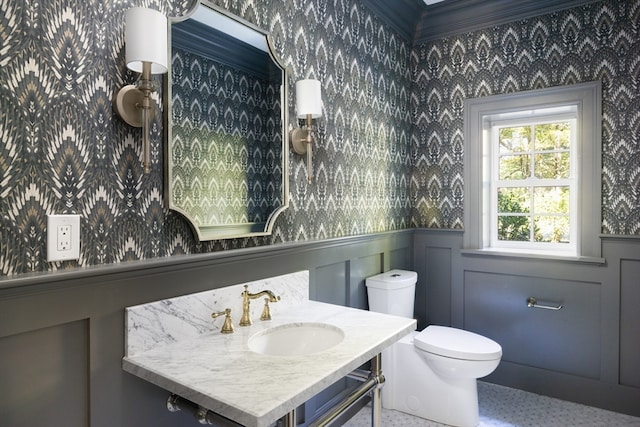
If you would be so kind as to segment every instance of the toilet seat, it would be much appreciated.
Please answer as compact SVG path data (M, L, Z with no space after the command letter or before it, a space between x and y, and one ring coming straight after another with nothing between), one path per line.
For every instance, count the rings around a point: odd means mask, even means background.
M447 357L466 360L492 360L501 358L502 354L501 345L490 339L472 332L450 327L431 325L426 328L421 332L415 335L414 340L414 346L421 350L431 353Z

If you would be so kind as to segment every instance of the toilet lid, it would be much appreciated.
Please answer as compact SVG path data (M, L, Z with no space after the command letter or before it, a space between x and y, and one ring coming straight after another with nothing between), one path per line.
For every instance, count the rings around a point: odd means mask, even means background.
M421 350L447 357L468 360L493 360L502 357L502 350L500 345L494 341L481 335L467 331L455 328L432 325L426 328L415 336L414 341L414 345Z

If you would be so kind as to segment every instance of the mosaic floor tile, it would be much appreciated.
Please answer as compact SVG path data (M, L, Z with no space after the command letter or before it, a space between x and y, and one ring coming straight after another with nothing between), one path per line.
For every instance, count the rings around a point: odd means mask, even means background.
M636 427L640 427L640 418L540 395L502 386L478 381L478 388L480 419L479 427ZM409 415L396 411L383 409L382 422L383 427L442 427L442 424ZM347 427L370 427L370 407L365 407L344 425Z

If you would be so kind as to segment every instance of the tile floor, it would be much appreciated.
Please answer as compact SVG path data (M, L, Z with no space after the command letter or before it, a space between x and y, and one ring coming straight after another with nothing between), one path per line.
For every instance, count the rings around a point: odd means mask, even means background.
M640 418L591 407L484 382L478 381L478 390L480 413L480 422L479 427L640 427ZM383 409L382 427L440 427L444 425L395 411ZM370 426L370 407L365 407L344 425L347 427L361 427Z

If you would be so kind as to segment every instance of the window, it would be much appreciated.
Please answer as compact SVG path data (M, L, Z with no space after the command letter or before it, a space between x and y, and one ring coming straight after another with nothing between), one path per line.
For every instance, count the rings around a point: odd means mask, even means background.
M599 231L601 226L600 197L600 184L601 174L600 145L601 99L599 82L465 100L465 248L515 253L558 255L577 257L600 257Z
M483 196L489 198L489 216L490 246L496 248L500 247L539 250L551 250L575 253L576 233L576 210L571 207L576 206L577 184L575 162L576 156L575 129L576 115L555 115L546 109L535 111L526 111L527 119L503 121L491 121L490 132L491 139L488 190Z

